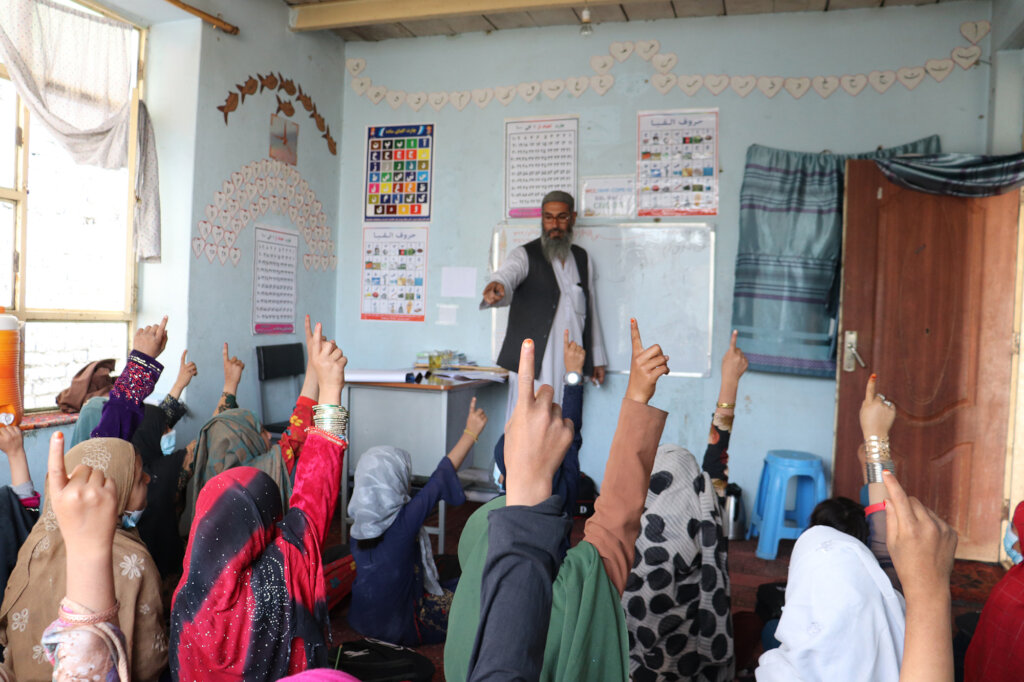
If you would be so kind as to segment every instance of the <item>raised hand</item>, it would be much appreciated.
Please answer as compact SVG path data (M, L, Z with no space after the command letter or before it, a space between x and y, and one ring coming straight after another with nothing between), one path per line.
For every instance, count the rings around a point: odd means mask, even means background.
M496 281L491 281L485 288L483 294L483 300L489 305L493 305L499 303L505 296L504 286L500 283Z
M480 434L486 426L488 418L484 410L476 407L476 397L471 398L471 403L466 423L466 430L473 434L474 438L478 438Z
M734 330L731 335L730 344L728 349L724 355L722 361L722 380L723 384L728 382L737 385L740 378L748 368L749 363L742 350L737 347L738 330Z
M325 404L340 404L340 397L344 384L344 369L347 363L347 358L333 340L325 340L322 334L322 325L318 321L309 339L311 363L316 372L319 382L320 401Z
M560 405L553 403L553 388L545 384L534 394L534 368L535 346L531 338L522 344L518 378L518 400L506 428L505 449L507 504L532 506L546 500L551 494L553 476L560 465L572 440L574 431L571 420L562 417Z
M179 370L171 392L176 398L180 395L181 391L188 386L191 381L197 374L197 366L195 362L187 360L187 349L182 352Z
M860 409L860 423L865 440L870 436L887 437L895 419L895 406L890 402L886 401L882 395L878 394L876 388L878 375L872 374L867 382L865 398Z
M317 373L313 361L314 355L312 347L313 334L310 315L306 314L304 323L305 329L305 343L307 351L307 361L301 394L315 401L319 401L319 386ZM321 336L322 342L327 340Z
M135 333L133 341L133 349L149 356L153 358L157 358L167 345L167 337L166 326L169 318L165 315L159 325L151 325L138 329Z
M908 600L913 592L924 595L934 594L936 590L949 590L949 579L953 566L958 537L956 531L914 497L908 496L894 475L884 471L883 478L888 498L886 505L886 544Z
M7 456L10 469L11 485L16 486L31 482L31 477L28 466L26 454L23 443L23 433L19 426L7 425L0 427L0 450Z
M224 375L224 393L236 394L245 365L237 356L230 356L228 343L225 342L222 349L222 355Z
M566 372L576 372L582 374L586 356L586 352L584 348L578 344L570 340L569 330L567 328L564 332L563 345L564 362Z
M631 318L632 357L629 380L626 393L626 397L646 405L654 394L658 379L670 371L668 365L669 356L665 355L658 344L653 345L645 349L642 343L636 320Z

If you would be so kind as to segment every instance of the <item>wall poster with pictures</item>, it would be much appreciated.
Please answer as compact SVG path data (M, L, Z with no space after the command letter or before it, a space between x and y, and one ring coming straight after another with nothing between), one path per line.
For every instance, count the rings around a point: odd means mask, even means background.
M505 216L509 218L535 218L541 216L541 201L545 194L553 190L563 190L575 196L577 187L577 160L579 120L578 116L564 116L526 119L506 119L505 124Z
M372 126L367 128L364 216L365 221L428 221L431 215L432 157L434 146L434 124L412 124L399 126Z
M717 215L719 197L718 174L718 109L639 112L638 116L637 163L637 216L660 216Z
M428 225L403 225L393 226L365 225L363 231L363 261L360 310L362 320L420 321L425 321Z

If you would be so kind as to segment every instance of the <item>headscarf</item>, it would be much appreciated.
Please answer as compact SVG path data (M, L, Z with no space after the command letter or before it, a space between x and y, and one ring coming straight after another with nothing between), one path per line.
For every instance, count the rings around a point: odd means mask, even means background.
M58 615L59 602L66 594L66 563L65 546L47 493L42 515L19 552L17 565L11 576L0 612L0 644L6 647L4 666L14 671L15 679L50 679L53 671L40 644L44 630ZM119 627L125 635L133 680L154 680L167 663L167 637L164 629L159 575L148 552L135 530L125 530L119 526L113 540L114 584L116 598L120 606L118 614ZM118 518L126 511L135 476L135 450L128 441L112 438L94 438L78 444L65 454L65 467L70 472L81 463L99 470L115 482L118 492Z
M27 538L39 517L39 509L30 509L25 507L19 497L10 486L2 486L0 490L0 601L2 601L8 579L17 562L19 549Z
M166 415L160 407L148 404L143 404L144 412L142 420L132 436L132 441L143 460L143 464L148 467L163 456L160 444L161 439L167 426L167 420Z
M790 561L785 604L775 636L782 645L762 655L756 673L757 682L856 680L898 680L904 648L905 622L905 602L880 567L876 558L862 542L832 527L814 526L805 531L796 542Z
M1011 568L994 587L988 597L966 654L964 673L966 682L1009 682L1019 680L1024 666L1024 590L1024 564L1017 564ZM1024 500L1017 505L1013 517L1013 523L1019 537L1024 538Z
M269 475L252 467L235 467L212 478L200 492L186 551L185 570L175 594L171 614L172 673L176 679L195 680L220 676L237 679L275 680L289 674L294 638L302 638L307 645L326 642L323 626L327 621L321 563L308 560L309 573L320 572L319 582L287 558L288 544L303 552L304 515L297 509L282 521L283 510L277 485ZM316 604L306 604L301 601L306 593L314 594ZM321 645L324 661L310 661L307 647L307 663L326 663L326 649Z
M593 545L584 540L568 551L552 586L552 607L540 680L547 681L577 680L619 682L628 679L628 648L625 621L618 591L607 576L602 559ZM479 623L482 574L488 551L488 512L505 505L505 497L500 497L482 506L469 518L459 542L459 557L463 572L451 606L445 652L445 677L450 681L462 681L466 679L471 651ZM532 595L523 595L523 599L530 599Z
M668 673L695 679L719 681L732 680L735 674L726 542L722 532L719 503L708 474L700 469L693 454L678 445L662 444L657 451L642 521L643 530L637 539L634 566L627 581L622 598L630 641L630 670L634 681L655 680Z
M262 425L250 410L236 408L221 412L206 423L200 431L194 453L193 474L187 488L185 508L179 523L179 533L185 537L191 526L198 495L203 486L216 475L237 466L251 466L267 473L279 487L282 506L287 507L292 486L281 455L279 445L274 445L268 452L261 434Z
M411 477L411 456L407 451L389 446L376 446L368 450L359 458L354 475L354 489L347 511L353 519L352 536L358 540L367 540L377 538L384 534L391 526L400 511L410 499ZM429 594L443 595L426 528L420 527L418 540L424 573L424 588Z
M80 410L78 419L75 423L70 440L67 447L72 448L80 443L89 439L93 430L97 427L102 417L103 407L109 399L105 396L97 396L88 399Z

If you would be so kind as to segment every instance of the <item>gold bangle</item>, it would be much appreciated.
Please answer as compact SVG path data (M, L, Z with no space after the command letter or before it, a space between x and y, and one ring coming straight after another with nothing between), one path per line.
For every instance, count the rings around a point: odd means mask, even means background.
M474 442L477 443L478 441L478 436L472 432L468 429L464 429L464 434L469 435L473 438Z
M735 403L717 402L717 408L726 409L735 409L736 405Z

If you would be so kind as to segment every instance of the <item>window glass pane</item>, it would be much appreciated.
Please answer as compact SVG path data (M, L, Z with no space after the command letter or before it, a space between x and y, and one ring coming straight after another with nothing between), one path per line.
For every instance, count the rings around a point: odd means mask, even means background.
M37 123L30 128L27 213L26 276L26 308L121 311L125 308L127 230L126 213L129 194L127 169L109 170L77 164L42 125Z
M0 201L0 305L13 310L14 268L14 243L16 206L13 202Z
M30 321L25 324L25 409L46 408L56 408L56 395L69 386L74 375L89 362L110 358L116 359L118 368L122 368L127 354L127 322L36 322Z
M14 188L16 161L16 154L17 100L13 85L9 80L0 78L0 187Z

